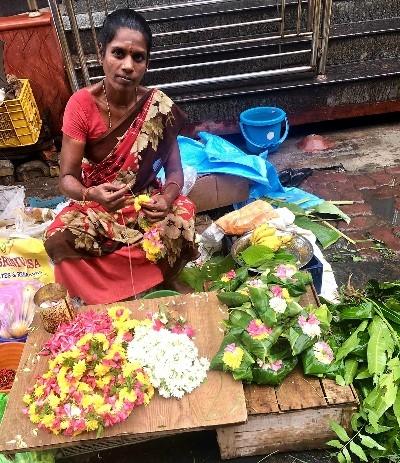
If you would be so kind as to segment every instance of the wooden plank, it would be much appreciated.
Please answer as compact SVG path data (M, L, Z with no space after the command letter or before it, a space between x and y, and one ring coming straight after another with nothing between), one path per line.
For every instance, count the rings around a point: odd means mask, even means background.
M246 400L247 410L249 415L261 414L270 413L277 413L280 411L276 396L274 387L262 386L256 385L254 384L244 385L244 391Z
M349 430L351 416L357 407L349 405L345 407L326 407L318 409L301 410L278 414L272 414L249 416L248 422L242 425L233 425L217 429L217 438L222 459L268 454L274 452L282 452L292 450L316 449L324 447L327 441L335 436L328 423L333 419Z
M338 385L334 380L326 379L321 379L320 381L323 389L326 401L330 405L350 403L354 403L357 399L352 389L348 386L343 387Z
M148 406L137 407L125 422L106 429L103 437L128 436L146 437L155 433L160 436L167 433L210 428L220 425L241 422L247 420L247 414L242 382L234 381L231 375L215 371L210 371L206 381L192 393L184 396L181 400L161 398L157 393ZM0 430L0 451L12 452L20 449L20 444L13 442L18 434L26 450L42 449L87 443L96 439L96 432L84 433L75 437L56 436L45 431L37 429L21 412L23 394L36 376L45 373L48 359L37 355L42 346L49 336L42 328L39 320L35 318L32 331L26 344L9 401ZM214 293L184 295L162 299L162 303L176 310L185 317L196 330L195 342L201 355L211 359L218 350L223 337L222 321L227 315ZM143 319L147 312L157 310L160 300L154 299L123 303L132 310L134 318ZM105 310L104 306L91 306L96 310Z
M276 394L280 410L282 411L295 410L318 407L326 406L327 404L324 397L324 393L317 378L305 377L302 373L299 368L296 368L276 390Z

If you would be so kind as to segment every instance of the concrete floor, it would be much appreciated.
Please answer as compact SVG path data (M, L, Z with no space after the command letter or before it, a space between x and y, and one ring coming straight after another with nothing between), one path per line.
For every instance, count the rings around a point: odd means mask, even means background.
M356 202L345 210L352 218L353 227L345 230L346 234L362 242L353 247L343 240L326 252L327 258L331 261L339 284L345 284L352 273L355 285L363 285L370 277L387 280L400 279L400 228L393 218L398 216L400 207L400 124L392 120L361 126L358 121L334 122L320 126L294 128L294 136L286 141L278 152L269 158L279 169L309 167L317 170L302 186L306 190L314 192L325 199L352 199ZM122 463L134 462L147 463L159 462L172 463L221 463L215 434L212 430L169 437L151 442L123 447L99 453L83 455L62 460L75 463L115 462ZM297 463L326 463L335 461L326 450L307 452L258 456L231 460L232 463ZM295 145L302 137L312 133L321 133L335 143L335 148L311 154L300 151ZM47 179L45 188L36 180L27 185L27 196L39 196L46 197L57 194L55 179ZM390 214L382 207L376 207L382 199L392 205ZM376 241L383 229L387 230L386 238L381 241ZM374 232L379 235L365 243L365 237L373 236ZM355 254L362 258L354 259Z

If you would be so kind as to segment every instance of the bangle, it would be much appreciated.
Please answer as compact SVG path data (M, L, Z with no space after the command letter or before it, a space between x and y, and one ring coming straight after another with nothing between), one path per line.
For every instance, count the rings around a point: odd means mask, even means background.
M93 188L93 186L86 188L85 189L83 192L82 197L82 201L85 202L87 201L87 197L89 190Z
M168 181L164 186L162 191L165 192L166 188L170 185L172 185L172 184L177 186L178 188L179 194L181 194L182 188L182 186L178 183L174 181Z

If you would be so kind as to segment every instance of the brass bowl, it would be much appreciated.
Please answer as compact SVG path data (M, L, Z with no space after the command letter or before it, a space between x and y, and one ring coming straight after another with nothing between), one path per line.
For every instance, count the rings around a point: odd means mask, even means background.
M281 248L296 258L296 264L300 269L309 263L313 256L313 248L310 241L301 235L294 233L291 242ZM233 258L238 265L242 266L245 264L240 259L238 255L251 245L250 239L252 232L248 232L236 240L233 244L231 250L231 254ZM257 269L249 269L251 270L258 271Z

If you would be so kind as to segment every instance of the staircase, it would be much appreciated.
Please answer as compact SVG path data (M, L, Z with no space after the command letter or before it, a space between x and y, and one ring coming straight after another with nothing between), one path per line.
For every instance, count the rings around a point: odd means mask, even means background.
M325 1L315 0L175 0L91 0L73 1L74 15L79 31L81 49L73 33L73 24L68 17L68 2L64 1L59 10L75 76L75 87L95 82L102 75L94 40L95 31L100 27L106 12L122 7L135 7L149 21L154 34L154 47L145 84L163 89L186 110L192 122L223 121L221 131L228 130L228 122L236 119L239 112L251 106L274 105L282 107L291 115L292 123L299 123L399 110L400 88L400 0L333 0L329 44L326 54L324 34L327 30L328 13L324 9ZM93 7L88 11L88 2Z

